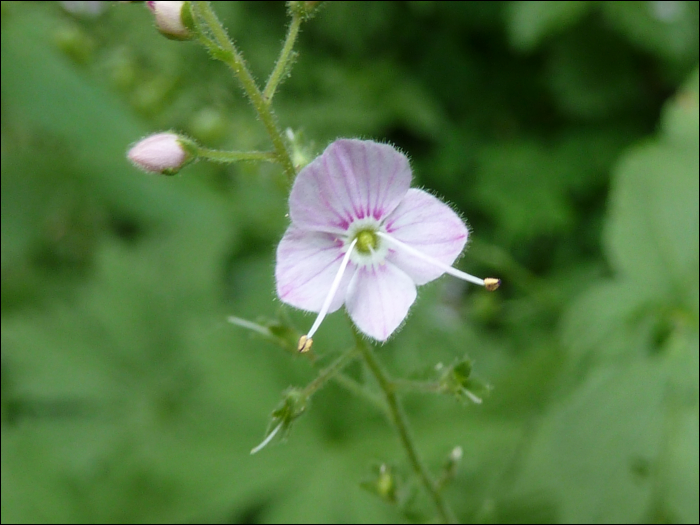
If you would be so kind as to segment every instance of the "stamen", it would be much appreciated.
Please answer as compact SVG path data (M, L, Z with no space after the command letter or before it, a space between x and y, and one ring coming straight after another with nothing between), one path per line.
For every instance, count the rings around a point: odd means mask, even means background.
M253 455L261 450L271 441L282 426L283 422L280 422L276 428L257 446L251 450L250 454Z
M348 264L353 250L357 242L357 238L355 238L350 245L343 259L329 291L320 310L316 319L308 333L300 338L298 348L301 353L309 350L313 341L312 336L318 328L328 312L328 310L338 288L343 275Z
M498 288L500 284L500 280L492 278L482 279L463 272L445 264L413 248L383 232L377 230L376 235L386 240L414 256L439 268L448 274L452 275L461 279L481 286L485 286L487 290L492 291Z

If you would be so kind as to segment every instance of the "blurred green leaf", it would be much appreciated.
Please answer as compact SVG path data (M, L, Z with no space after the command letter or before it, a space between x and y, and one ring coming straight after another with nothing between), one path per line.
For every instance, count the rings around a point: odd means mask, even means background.
M697 433L692 424L698 414L698 180L697 128L686 124L687 119L697 121L697 88L693 91L682 90L666 109L670 117L659 138L630 149L618 165L606 233L606 248L616 272L616 281L593 286L569 308L563 324L563 341L574 353L575 371L575 390L569 383L565 397L544 416L529 453L521 491L559 491L564 521L590 522L627 519L645 521L669 520L692 523L697 519L697 492L683 490L677 494L672 487L697 485L697 462L682 466L675 459L680 447L697 447ZM689 84L691 90L697 85L695 73ZM575 478L566 472L578 472Z
M584 1L565 1L557 2L535 1L526 1L522 2L510 2L508 12L509 18L508 27L512 44L517 48L528 51L534 49L548 36L562 32L582 18L592 6L592 2Z
M685 118L698 123L698 91L681 91L673 105L683 105L677 118L668 120L668 128L663 130L663 140L641 145L626 155L618 165L611 203L611 218L605 237L607 251L616 269L634 283L654 290L661 295L669 293L690 299L697 298L698 278L698 127L686 124ZM679 108L668 110L677 114Z

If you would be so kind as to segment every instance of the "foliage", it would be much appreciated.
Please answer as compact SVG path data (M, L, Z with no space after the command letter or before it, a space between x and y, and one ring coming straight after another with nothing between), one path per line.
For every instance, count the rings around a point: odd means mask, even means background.
M302 30L295 67L274 98L279 121L292 128L312 157L339 135L389 140L411 156L417 184L445 197L470 221L473 241L459 265L473 273L499 275L505 284L495 295L444 280L424 287L405 327L376 353L393 375L440 385L441 396L403 396L417 442L433 472L446 464L444 491L462 522L698 522L698 4L694 2L464 2L329 2ZM282 308L273 295L273 251L287 225L285 195L278 165L191 165L176 179L139 174L123 158L127 146L149 132L175 128L215 147L243 150L269 147L264 130L225 70L194 44L168 41L156 32L143 5L111 5L96 17L68 12L57 3L2 2L2 522L330 522L425 521L433 516L380 409L334 382L315 395L284 442L250 457L285 389L305 386L354 339L342 315L331 316L314 340L317 362L280 350L312 318ZM258 78L266 78L284 37L285 9L281 3L216 3L216 9ZM271 329L267 338L225 322L232 313ZM352 364L345 381L368 385L370 401L377 391L360 364ZM478 389L482 404L455 402L455 386ZM464 451L458 467L448 458L457 445Z

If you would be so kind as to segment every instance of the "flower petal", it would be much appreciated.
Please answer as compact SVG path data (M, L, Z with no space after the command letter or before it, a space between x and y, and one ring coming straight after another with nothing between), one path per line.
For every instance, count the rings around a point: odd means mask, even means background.
M447 205L432 195L422 190L412 188L384 224L389 235L425 254L434 258L447 265L452 265L464 248L468 235L467 227L458 215ZM416 284L420 285L436 279L444 273L441 269L414 256L391 247L387 259L409 275Z
M398 328L405 318L417 295L415 285L410 277L391 263L358 268L352 281L347 289L346 308L350 316L360 331L377 340L384 341Z
M292 225L287 230L278 247L275 274L278 295L283 302L307 311L319 312L340 267L344 254L342 250L343 243L331 234L304 231ZM342 306L346 294L346 290L354 272L354 265L350 263L342 279L329 308L329 312L334 312Z
M306 166L296 178L290 197L290 213L293 224L304 229L339 233L345 230L353 220L372 216L379 220L393 211L409 189L411 178L410 166L407 158L390 145L352 139L340 139L328 146L323 154Z

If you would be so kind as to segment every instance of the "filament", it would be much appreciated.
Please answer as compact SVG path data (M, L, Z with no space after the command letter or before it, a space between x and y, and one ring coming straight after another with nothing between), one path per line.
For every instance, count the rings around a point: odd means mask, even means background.
M319 312L317 317L308 333L306 335L307 340L310 340L319 327L328 312L331 303L336 293L341 281L343 275L350 260L350 257L357 242L357 238L355 238L350 245L343 259L329 291Z
M446 273L452 275L461 279L481 286L485 286L485 282L484 279L479 278L456 269L441 262L434 258L424 254L417 250L381 231L376 231L377 235L393 244L393 245L422 260L437 267Z

